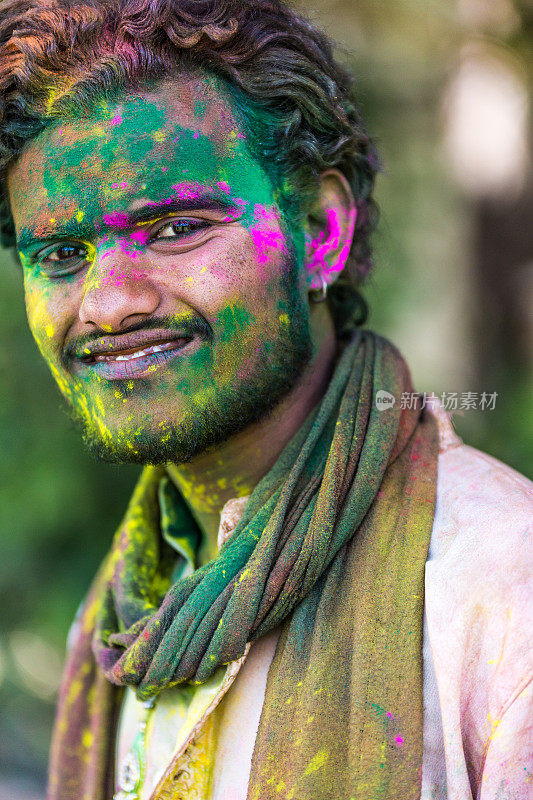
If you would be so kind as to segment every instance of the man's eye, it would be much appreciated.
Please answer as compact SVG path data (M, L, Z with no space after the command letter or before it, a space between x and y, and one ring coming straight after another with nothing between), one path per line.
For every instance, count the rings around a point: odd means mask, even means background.
M166 223L153 233L151 240L172 239L186 237L203 230L209 227L209 223L207 220L195 219L183 219L176 219Z
M56 277L72 274L81 268L86 265L88 257L87 249L81 245L73 244L64 244L41 252L37 257L41 269L47 276Z
M83 258L85 254L84 248L71 245L66 245L59 247L47 254L47 260L51 261L60 262L68 261L77 258Z

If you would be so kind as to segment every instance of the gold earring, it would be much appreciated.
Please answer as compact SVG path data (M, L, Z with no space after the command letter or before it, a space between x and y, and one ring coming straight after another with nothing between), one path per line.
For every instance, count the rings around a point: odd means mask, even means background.
M317 303L323 302L327 299L327 294L328 286L323 276L320 274L321 287L318 289L313 289L309 292L310 298L312 302Z

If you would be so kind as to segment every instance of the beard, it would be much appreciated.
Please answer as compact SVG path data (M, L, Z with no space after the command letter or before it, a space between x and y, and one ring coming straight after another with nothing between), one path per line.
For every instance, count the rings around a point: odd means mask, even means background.
M240 376L230 385L216 387L209 400L191 403L186 410L181 412L179 422L171 418L164 419L164 436L149 412L135 422L135 432L126 437L103 437L91 418L71 407L71 416L81 429L85 445L90 454L97 459L113 463L164 464L170 462L178 464L187 462L207 450L218 446L234 435L267 417L293 389L311 360L313 352L310 330L308 305L298 292L295 254L288 256L289 263L283 272L282 299L289 310L289 323L277 327L275 338L269 338L268 357L245 377ZM278 323L278 311L272 318Z

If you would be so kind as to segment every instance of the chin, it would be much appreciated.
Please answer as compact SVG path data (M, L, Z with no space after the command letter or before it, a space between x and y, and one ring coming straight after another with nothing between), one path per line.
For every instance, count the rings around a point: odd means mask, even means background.
M194 442L182 441L177 441L173 439L172 443L161 439L152 434L137 436L132 440L124 441L105 441L88 431L83 437L85 446L90 455L97 460L115 464L145 464L162 465L171 461L177 463L185 463L203 451Z
M254 387L247 385L222 394L214 401L185 413L179 421L172 419L157 420L145 416L133 426L130 419L127 427L112 429L100 425L97 420L75 418L76 423L81 426L84 442L90 454L97 459L113 463L128 463L162 465L171 462L176 464L185 463L209 449L220 445L236 434L269 416L279 403L293 388L297 375L292 373L290 381L285 380L274 385Z
M178 424L161 423L159 426L153 418L146 424L139 424L130 430L126 426L114 429L105 428L104 436L98 425L91 421L76 419L76 423L81 427L84 445L91 456L97 460L117 464L147 464L160 465L170 462L185 463L213 444L213 436L204 431L200 436L199 423L192 420Z
M179 423L163 422L155 427L153 418L148 425L140 425L131 430L120 429L115 431L107 429L104 437L98 426L86 420L77 420L78 425L81 421L83 441L90 455L100 461L118 464L127 463L161 465L171 462L176 464L185 463L209 449L220 444L265 414L265 410L258 416L258 411L244 419L241 415L221 418L220 414L207 408L201 411L189 415Z

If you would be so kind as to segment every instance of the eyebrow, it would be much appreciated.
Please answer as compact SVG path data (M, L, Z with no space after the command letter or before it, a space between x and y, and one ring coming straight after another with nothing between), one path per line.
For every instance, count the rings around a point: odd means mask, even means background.
M175 213L181 213L200 210L226 213L237 205L229 199L223 198L217 195L205 195L200 197L188 198L173 198L169 200L149 201L143 206L133 211L122 212L118 211L103 215L107 218L102 226L102 230L106 229L112 231L125 231L152 220ZM26 249L37 243L56 242L54 241L71 238L82 239L91 239L97 230L94 226L85 225L75 218L71 218L62 225L48 230L41 228L38 235L32 228L26 227L22 228L17 241L18 248L22 250Z

